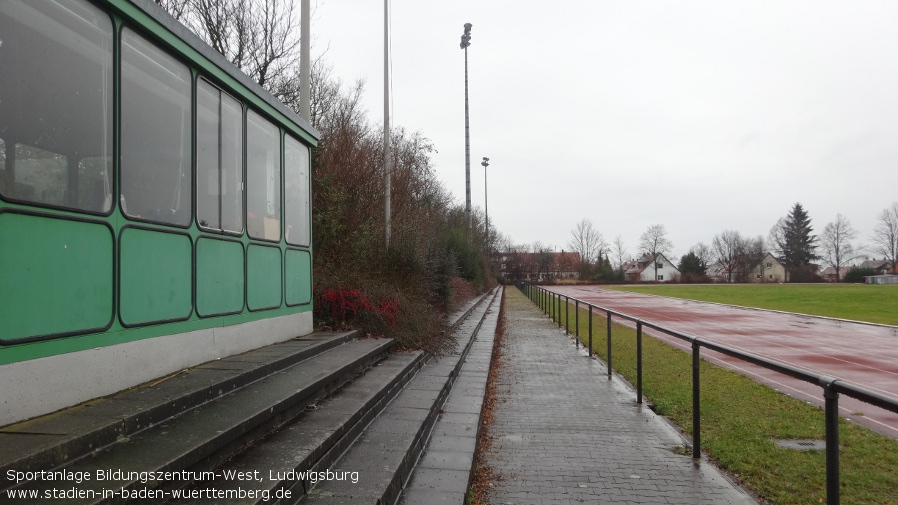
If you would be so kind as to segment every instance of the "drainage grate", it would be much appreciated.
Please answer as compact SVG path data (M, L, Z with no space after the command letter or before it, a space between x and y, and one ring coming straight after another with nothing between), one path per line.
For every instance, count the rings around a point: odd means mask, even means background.
M825 440L799 439L788 439L784 440L774 440L774 443L781 448L806 451L821 451L826 449L826 444Z

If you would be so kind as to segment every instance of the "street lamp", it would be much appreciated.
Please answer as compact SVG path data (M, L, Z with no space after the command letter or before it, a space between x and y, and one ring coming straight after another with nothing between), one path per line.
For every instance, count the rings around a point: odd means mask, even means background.
M488 255L490 252L490 236L488 214L488 204L487 181L487 170L486 170L489 165L489 158L484 156L481 164L484 168L484 177L485 211L485 219L486 241Z
M468 74L467 49L470 44L472 23L464 23L464 32L461 38L460 47L465 51L465 157L466 179L466 205L465 212L467 223L467 228L470 233L472 220L471 215L471 194L470 171L470 153L469 130L469 116L468 93Z

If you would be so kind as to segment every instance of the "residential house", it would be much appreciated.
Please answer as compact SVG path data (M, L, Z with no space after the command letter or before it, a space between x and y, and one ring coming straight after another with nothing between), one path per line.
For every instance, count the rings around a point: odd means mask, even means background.
M650 255L646 255L639 259L627 262L623 265L624 271L627 281L632 283L639 282L668 282L679 276L680 273L676 266L662 254L659 253L654 256ZM657 278L656 275L656 264L657 266Z
M786 268L782 262L768 252L750 269L749 274L745 280L752 283L780 283L786 281Z
M828 266L821 272L821 276L828 282L835 282L844 278L847 273L852 267L844 267L840 268L838 272L838 280L836 274L836 270L833 266Z
M711 280L712 282L716 283L731 282L737 278L734 276L730 276L728 267L719 261L707 266L705 273Z
M786 278L786 270L784 264L769 252L763 255L759 260L741 261L732 267L732 273L729 266L719 262L714 263L706 269L706 273L713 281L722 283L729 282L762 283L785 282Z
M891 264L888 260L884 259L880 260L872 259L874 260L866 260L859 265L858 264L858 268L865 269L871 269L878 275L894 274L895 272L891 270Z

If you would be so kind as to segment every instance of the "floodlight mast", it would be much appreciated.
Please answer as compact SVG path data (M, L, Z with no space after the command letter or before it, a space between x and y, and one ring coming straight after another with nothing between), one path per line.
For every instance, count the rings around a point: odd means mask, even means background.
M384 111L384 129L383 133L384 155L384 175L385 225L385 242L387 247L389 247L391 238L391 167L390 122L390 89L389 85L390 75L389 56L390 58L389 43L389 10L388 6L389 0L384 0Z
M464 23L464 32L461 38L460 47L465 51L465 160L466 182L466 205L465 210L467 231L470 233L472 224L471 203L470 161L469 115L468 86L468 73L467 50L470 44L472 23Z
M484 167L484 185L485 207L485 220L486 242L487 252L490 253L491 249L490 232L488 214L488 203L487 180L487 170L486 170L489 165L489 157L483 157L481 165Z

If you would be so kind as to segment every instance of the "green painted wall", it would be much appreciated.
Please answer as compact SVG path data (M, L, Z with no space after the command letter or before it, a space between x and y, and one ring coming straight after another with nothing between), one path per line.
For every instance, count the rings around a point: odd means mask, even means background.
M245 235L213 238L198 229L194 221L185 230L128 220L116 204L108 216L95 216L59 208L22 205L0 198L0 340L55 337L43 340L0 346L0 365L166 335L237 324L312 310L311 297L311 277L311 251L288 250L283 239L277 244L256 245ZM141 29L142 33L189 65L194 73L210 77L252 108L269 115L281 128L312 146L318 143L314 135L256 95L251 90L127 0L99 0L94 3L112 14L117 31L123 25ZM119 166L116 160L113 194L119 193Z
M121 322L126 326L185 319L192 314L192 244L189 236L178 234L128 228L121 233L120 244L120 263L121 267L120 282L120 308Z
M280 307L282 300L282 278L281 249L273 247L250 244L247 249L247 305L250 310L270 309Z
M13 340L37 336L107 328L113 321L113 236L110 228L102 224L63 220L12 213L1 213L0 218L0 288L3 292L0 308L0 339Z
M244 308L245 277L244 272L244 251L242 243L206 238L199 238L196 245L196 281L197 285L196 302L197 313L202 317L239 312Z
M285 285L286 303L290 306L311 303L312 292L311 285L311 255L308 251L287 250L285 254Z

